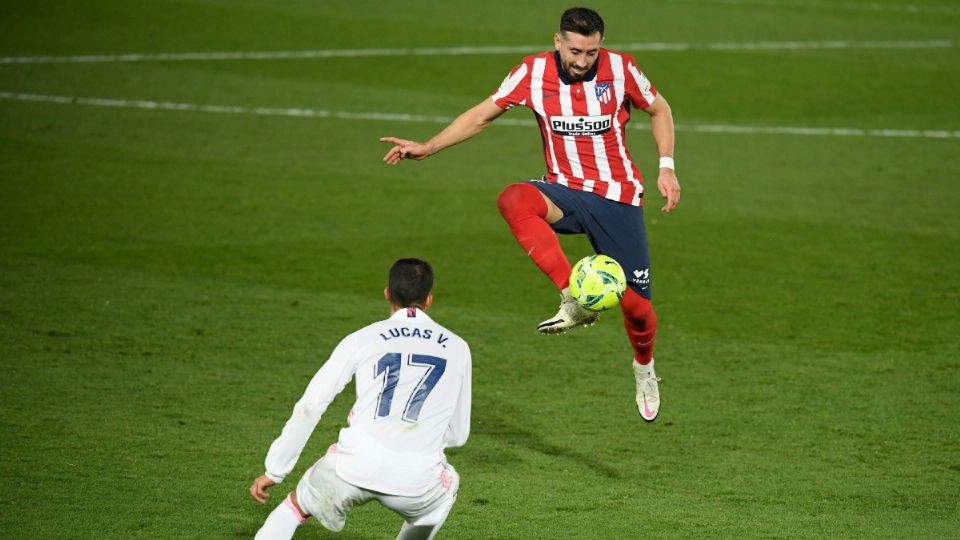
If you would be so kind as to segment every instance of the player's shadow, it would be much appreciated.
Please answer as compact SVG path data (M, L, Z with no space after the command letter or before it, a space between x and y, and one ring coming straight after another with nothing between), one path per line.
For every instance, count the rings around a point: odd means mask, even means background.
M340 540L380 540L383 538L394 538L393 535L388 535L368 536L345 531L338 533L331 532L321 526L315 522L314 518L311 518L307 525L301 526L296 537L326 539L326 538ZM247 540L253 539L262 523L258 523L257 525L236 531L231 538L238 540L242 539ZM401 527L398 521L397 530ZM393 530L393 534L397 532Z
M581 452L571 448L547 441L539 432L522 426L537 426L535 419L518 409L503 402L498 402L497 407L484 408L484 413L474 415L475 431L479 434L487 435L511 444L518 444L530 450L546 455L570 461L579 466L585 466L599 475L609 479L621 479L621 473L600 460L592 454ZM469 452L469 445L464 453L465 457Z

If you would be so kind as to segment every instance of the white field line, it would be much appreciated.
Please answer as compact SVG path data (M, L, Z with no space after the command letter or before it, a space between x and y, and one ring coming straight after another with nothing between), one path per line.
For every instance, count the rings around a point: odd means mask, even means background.
M506 54L530 54L549 49L549 44L536 45L504 46L478 46L411 48L332 49L291 51L254 51L114 54L62 56L22 56L0 57L0 64L102 63L135 62L259 60L344 58L380 57L493 55ZM932 49L957 47L958 41L950 39L930 40L891 40L857 41L838 40L814 41L713 42L709 43L675 42L659 42L612 44L607 47L615 50L632 51L682 51L699 50L722 51L752 51L846 49Z
M684 3L693 3L716 4L736 6L758 6L778 8L794 8L829 9L851 11L886 12L914 14L960 14L960 8L952 6L942 5L901 4L897 5L872 2L852 2L813 0L692 0Z
M335 111L319 109L295 108L253 107L223 105L208 105L187 103L78 97L6 92L0 92L0 99L7 100L118 108L248 115L340 119L397 122L447 124L452 121L454 117L397 113ZM719 125L707 124L676 124L676 130L688 132L753 135L758 134L781 135L908 138L933 139L960 139L960 130L917 130L776 126ZM537 126L533 119L502 118L494 122L499 125L516 126ZM634 129L649 129L645 126L634 126Z

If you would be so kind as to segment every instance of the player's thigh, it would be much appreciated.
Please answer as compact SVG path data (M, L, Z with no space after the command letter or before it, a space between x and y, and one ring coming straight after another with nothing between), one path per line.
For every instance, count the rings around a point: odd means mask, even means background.
M587 210L578 192L560 184L533 180L528 182L538 189L543 197L548 201L548 222L557 234L583 234L585 231L580 220ZM549 212L556 210L551 216Z
M459 488L460 480L458 473L452 466L446 464L434 485L423 495L415 497L407 497L381 494L378 498L383 505L401 515L408 524L415 526L442 526L455 502Z
M336 473L337 453L332 449L304 474L296 489L298 502L303 511L315 517L324 527L335 532L343 529L347 516L353 507L363 504L373 498L370 493L343 480Z
M612 257L622 266L630 287L643 297L651 298L652 288L649 251L642 207L636 207L598 198L589 202L590 211L589 216L582 220L589 240L595 251Z

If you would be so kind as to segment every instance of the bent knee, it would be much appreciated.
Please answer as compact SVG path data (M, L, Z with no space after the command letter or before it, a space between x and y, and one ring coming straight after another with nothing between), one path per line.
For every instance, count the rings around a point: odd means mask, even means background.
M501 213L507 220L528 215L533 215L543 218L547 212L547 207L539 189L528 183L519 182L509 185L500 192L497 199L497 205Z
M284 500L283 504L292 512L297 521L301 524L306 523L310 515L310 514L303 510L298 499L296 490L292 490Z

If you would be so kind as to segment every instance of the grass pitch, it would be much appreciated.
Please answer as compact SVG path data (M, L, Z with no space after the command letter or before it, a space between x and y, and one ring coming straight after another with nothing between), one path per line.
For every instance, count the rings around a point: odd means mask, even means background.
M647 209L660 328L656 353L664 403L659 421L645 426L635 411L628 345L617 312L605 314L599 325L554 338L539 337L533 328L556 308L556 293L518 248L495 210L495 195L507 183L543 174L536 128L502 124L425 162L386 168L379 135L428 138L443 124L368 119L372 113L454 116L490 93L522 54L192 61L0 63L0 260L0 533L9 538L251 538L272 507L253 504L246 489L308 380L341 336L386 314L380 295L391 261L412 254L432 260L438 274L434 318L466 337L474 350L474 425L470 442L449 456L463 477L459 500L440 536L447 538L542 538L953 537L960 528L960 188L960 104L960 10L951 2L682 1L640 6L599 1L610 44L663 42L700 45L686 50L636 51L639 63L672 104L678 125L677 163L684 194L679 211L666 217L652 188ZM9 2L0 26L0 57L22 56L534 45L546 49L563 4L551 1L527 10L505 2L385 5L362 2L163 1L143 5L97 0L89 2ZM350 387L326 414L281 495L337 435L351 402ZM400 520L374 504L355 510L339 539L390 538ZM788 127L947 131L946 137L771 135L756 129ZM635 114L630 147L645 172L657 162L642 114ZM835 48L723 50L705 44L783 42L853 43ZM143 108L136 100L245 108L239 113ZM362 114L318 118L249 113L258 107ZM22 94L126 101L100 104L15 99ZM583 238L562 239L572 260L590 252ZM948 40L945 46L895 47L876 43ZM302 538L335 538L314 523L297 533ZM715 125L752 128L746 133L697 131ZM512 111L505 118L530 119L527 111Z

